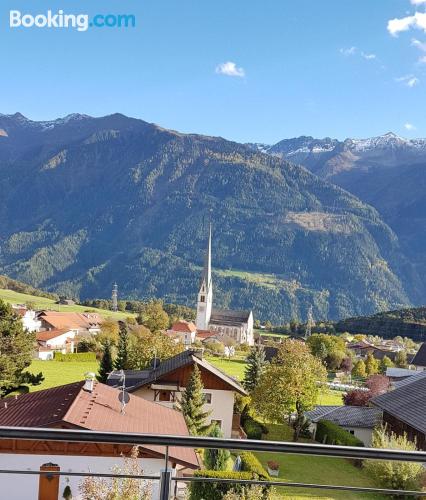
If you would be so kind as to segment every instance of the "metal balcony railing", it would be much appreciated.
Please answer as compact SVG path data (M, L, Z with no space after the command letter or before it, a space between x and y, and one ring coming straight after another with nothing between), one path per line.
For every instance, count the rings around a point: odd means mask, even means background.
M226 449L234 451L253 451L308 455L357 459L373 459L391 461L426 463L426 452L326 445L322 444L230 439L202 437L103 432L79 430L49 429L14 427L0 427L0 439L35 440L123 445L136 446L150 445L165 446L165 467L160 475L137 475L105 473L79 472L49 472L48 475L131 478L145 480L159 481L160 487L160 500L171 500L172 496L172 484L177 481L189 483L197 481L204 482L215 482L252 485L274 486L282 488L304 488L345 491L362 494L371 493L385 495L418 497L426 497L426 492L416 491L406 491L389 489L340 485L319 484L306 482L300 483L277 481L223 479L195 477L172 477L172 471L168 467L168 450L169 446L199 449ZM0 474L25 474L39 475L44 473L38 470L28 470L0 469Z

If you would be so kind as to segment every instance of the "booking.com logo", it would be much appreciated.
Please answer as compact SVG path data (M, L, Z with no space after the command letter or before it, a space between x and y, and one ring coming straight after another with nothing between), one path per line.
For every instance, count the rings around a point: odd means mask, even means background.
M49 9L45 14L33 15L16 10L10 10L10 28L50 28L48 29L71 28L78 30L76 31L84 32L91 28L134 28L136 25L136 17L132 14L99 14L95 15L91 18L86 14L66 14L62 9L54 13Z

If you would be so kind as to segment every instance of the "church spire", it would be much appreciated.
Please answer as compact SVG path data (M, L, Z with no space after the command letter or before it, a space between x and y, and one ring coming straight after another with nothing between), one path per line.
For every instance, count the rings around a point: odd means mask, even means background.
M209 232L207 249L205 257L204 268L203 274L202 278L206 285L208 290L211 286L212 277L211 274L211 250L212 230L212 226L210 222L209 227Z

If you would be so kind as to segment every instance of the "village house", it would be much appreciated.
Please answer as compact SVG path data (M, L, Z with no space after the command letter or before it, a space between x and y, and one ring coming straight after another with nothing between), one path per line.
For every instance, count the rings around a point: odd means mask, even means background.
M398 382L396 388L384 394L377 396L371 400L371 403L382 412L382 420L389 430L399 435L406 434L409 440L416 442L417 446L420 450L426 450L426 413L425 409L426 395L426 377L418 374L407 378Z
M91 380L87 380L10 398L0 404L0 426L75 429L110 432L130 432L151 434L188 436L188 430L182 414L177 411L159 404L131 395L123 413L118 390ZM123 464L122 456L130 456L131 446L88 443L75 443L12 439L2 439L0 443L0 459L9 469L26 470L39 470L41 465L47 462L57 465L62 472L86 472L111 473L113 468ZM0 492L7 492L7 500L30 500L43 499L43 495L39 496L39 478L34 475L21 475L17 481L16 476L8 474L0 474ZM173 469L173 475L178 477L200 467L197 456L193 449L170 446L168 452L168 466ZM165 448L158 446L142 446L139 450L139 462L144 474L158 476L165 465ZM70 485L73 500L81 499L79 488L82 478L73 476L61 476L57 495L47 498L62 498L65 486ZM158 484L154 482L152 492L152 499L159 499Z
M99 333L103 319L99 314L89 312L85 313L71 312L59 312L46 310L39 313L38 318L41 322L41 331L71 329L78 331L79 335L90 334L95 334Z
M376 408L352 406L318 406L314 409L305 413L306 418L310 421L310 430L315 438L318 421L323 420L328 420L338 425L362 441L366 447L371 446L373 432L375 427L381 424L381 412Z
M40 330L41 326L41 321L38 319L37 312L24 306L16 305L13 308L14 312L20 317L23 325L25 329L26 329L30 332L36 332Z
M233 419L235 394L248 395L242 386L231 377L216 368L203 358L202 351L198 351L189 349L173 357L163 361L154 361L154 367L148 370L136 371L125 371L125 386L128 392L147 400L159 403L169 408L174 408L182 393L186 387L195 365L199 368L204 389L203 390L205 402L204 411L211 412L207 420L217 423L225 438L239 437L241 433L239 426L233 428ZM120 372L115 371L110 374L107 383L112 386L119 387L122 383L122 376Z
M195 325L192 321L180 320L175 322L169 330L167 330L166 334L177 341L185 345L189 346L195 342L197 330Z
M36 334L36 339L38 347L38 359L45 360L54 359L54 352L60 352L64 354L69 353L73 353L75 349L75 338L78 331L66 328L64 329L57 329L38 332Z

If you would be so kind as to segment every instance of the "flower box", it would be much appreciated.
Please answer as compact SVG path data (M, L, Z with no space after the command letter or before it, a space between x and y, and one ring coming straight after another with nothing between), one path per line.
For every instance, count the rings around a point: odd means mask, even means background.
M270 476L277 477L279 476L279 463L278 463L274 461L268 461L267 463L267 467L268 473Z

